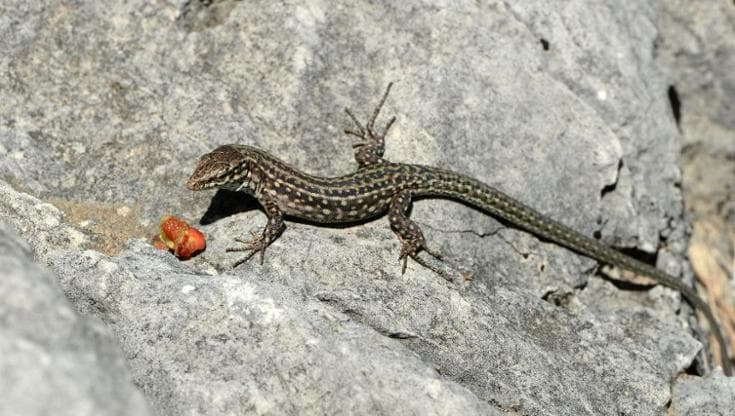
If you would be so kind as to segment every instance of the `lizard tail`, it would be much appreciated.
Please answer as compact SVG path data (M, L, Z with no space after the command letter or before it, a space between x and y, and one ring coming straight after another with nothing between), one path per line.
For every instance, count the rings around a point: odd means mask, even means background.
M622 268L652 278L661 284L680 292L689 304L703 313L719 345L723 372L728 376L732 376L732 365L730 361L724 335L708 304L702 300L693 288L689 287L680 279L624 254L551 219L532 208L496 189L473 178L451 171L421 166L415 168L432 170L430 175L422 174L417 177L433 177L429 182L417 184L416 195L436 196L457 200L492 215L532 234L604 263Z

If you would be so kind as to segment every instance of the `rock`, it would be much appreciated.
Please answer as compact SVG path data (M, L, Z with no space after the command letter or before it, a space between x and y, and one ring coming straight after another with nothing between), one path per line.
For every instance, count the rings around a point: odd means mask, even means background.
M390 80L396 82L378 123L398 117L388 136L386 157L393 161L437 165L477 177L587 235L595 235L691 282L691 273L683 260L687 235L681 206L678 133L666 98L667 78L655 56L659 8L649 3L625 3L612 8L591 8L587 3L551 2L498 3L447 8L409 2L342 6L320 0L301 5L219 1L152 4L137 1L114 4L16 3L0 23L0 67L8 75L0 78L0 176L0 218L16 228L40 263L52 269L60 287L79 312L101 319L117 337L135 382L158 414L506 414L665 414L674 377L690 367L701 346L691 335L692 315L670 289L624 290L592 273L596 263L450 201L417 201L412 213L431 245L445 254L447 271L474 279L449 282L412 263L401 277L397 242L385 219L346 228L329 228L294 222L268 250L263 267L254 260L232 270L237 254L224 252L234 241L262 228L266 219L251 200L224 192L191 193L183 187L199 156L218 145L235 142L259 146L312 174L336 175L355 170L343 107L350 107L364 121ZM147 244L161 215L182 216L207 234L207 251L183 263Z
M735 237L735 170L732 165L735 158L735 57L735 11L732 2L724 0L708 0L694 3L677 0L663 1L662 26L663 33L660 48L660 59L671 72L669 94L682 137L682 169L684 176L682 186L688 217L693 224L689 243L688 258L711 304L718 305L719 320L730 327L724 331L730 334L731 351L735 350L735 291L731 264L735 261L731 243Z
M122 353L108 326L95 317L79 315L58 287L57 277L33 262L30 248L20 239L6 222L0 221L0 301L0 410L0 414L9 416L62 415L150 415L147 404L139 389L132 384Z
M735 382L732 378L724 377L721 371L717 370L708 377L683 376L674 384L673 397L670 412L670 416L726 415L730 414L735 407Z

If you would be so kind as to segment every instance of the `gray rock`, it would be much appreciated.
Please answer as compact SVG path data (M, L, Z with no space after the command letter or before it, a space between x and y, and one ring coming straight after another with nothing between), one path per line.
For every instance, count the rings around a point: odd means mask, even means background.
M723 376L722 372L718 370L707 377L681 376L674 385L673 396L670 412L670 416L708 416L727 415L731 414L735 408L735 380Z
M96 280L88 289L98 292L94 294L96 314L111 322L129 356L136 380L151 397L162 414L184 414L194 409L203 414L234 414L251 412L257 414L387 414L424 415L460 414L475 415L500 414L465 387L437 373L435 368L397 340L361 323L353 315L300 290L274 282L255 272L218 275L207 274L177 262L139 242L119 257L111 259L92 252L55 260L55 266L85 282Z
M162 414L179 414L195 408L204 413L237 412L249 409L257 413L289 411L310 413L475 414L493 414L487 403L496 403L497 410L520 409L532 413L604 413L606 406L629 412L651 412L669 399L665 379L691 361L698 344L642 309L607 316L593 314L581 307L573 313L550 305L517 286L487 285L481 281L456 285L414 268L403 277L383 272L347 273L335 266L349 249L338 234L352 230L328 230L334 235L319 239L320 250L334 254L321 264L304 269L318 236L291 255L277 255L287 240L275 244L270 253L284 260L219 274L204 265L225 262L226 253L216 249L217 239L203 257L185 264L143 242L135 242L119 256L109 257L91 250L73 250L74 240L53 238L55 250L45 250L44 260L58 272L60 285L78 308L109 323L127 355L134 379ZM41 235L56 236L70 232L53 208L2 185L0 201L7 220L31 224L25 232L42 248ZM239 217L217 222L207 229L213 235L223 235ZM295 223L296 232L308 235L310 226ZM574 402L554 399L565 395L577 395ZM628 378L634 373L639 384L631 385ZM34 212L40 204L49 208ZM620 397L636 398L625 403Z
M699 2L669 0L663 3L662 24L663 33L660 51L661 59L671 71L671 86L669 90L673 102L678 105L678 122L682 137L682 169L685 177L682 184L688 216L692 223L692 235L690 239L689 258L694 269L702 280L711 303L720 305L720 314L729 317L724 319L733 328L732 306L735 302L735 285L731 266L735 260L732 245L735 234L735 143L735 8L730 0L707 0ZM731 351L735 351L735 337L730 329Z
M687 240L678 185L678 134L665 98L666 78L653 56L658 8L645 2L593 8L584 2L533 2L443 7L409 2L342 6L321 0L293 6L270 2L187 2L156 4L137 2L99 3L17 2L0 22L0 66L7 76L0 78L0 175L13 185L0 184L0 217L17 228L40 261L53 269L64 292L79 311L102 319L117 336L137 385L160 414L496 414L665 414L673 378L690 366L701 345L690 334L691 316L670 290L624 291L592 274L595 263L449 201L418 201L412 213L432 245L446 254L448 272L475 277L450 283L412 263L401 277L397 242L384 219L337 230L289 221L286 233L269 248L263 267L253 261L233 270L232 238L262 228L265 217L246 202L225 193L189 193L183 186L199 155L221 144L236 142L260 146L309 172L334 176L354 169L343 106L365 118L389 81L397 81L380 121L399 117L388 137L388 159L449 167L481 179L586 234L598 233L604 241L656 257L659 267L692 279L682 259ZM160 216L169 212L202 223L208 251L186 263L147 245Z
M63 415L150 415L143 394L131 383L124 358L108 327L95 317L79 315L58 287L57 278L34 263L30 249L4 221L0 222L0 311L0 414L8 416Z

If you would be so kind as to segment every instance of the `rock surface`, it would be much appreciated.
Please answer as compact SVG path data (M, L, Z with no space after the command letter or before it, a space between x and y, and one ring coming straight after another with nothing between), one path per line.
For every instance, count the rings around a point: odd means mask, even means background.
M253 261L233 270L232 238L261 228L266 220L251 202L227 193L190 193L183 186L199 155L218 145L235 142L259 146L314 174L337 175L354 169L343 106L365 118L389 81L397 82L380 118L399 117L388 138L387 157L391 160L444 166L475 176L584 233L627 249L676 275L692 276L682 259L687 239L681 204L678 131L666 96L667 74L655 57L659 8L648 2L592 8L585 2L493 2L481 5L371 4L348 7L320 0L301 5L234 1L155 3L135 1L120 3L17 2L4 7L0 24L0 178L0 219L18 230L39 262L51 268L65 295L82 314L101 319L116 335L136 384L158 414L551 414L666 414L671 398L671 380L690 367L701 346L691 335L694 320L675 292L659 287L646 291L622 290L594 273L595 263L450 201L419 201L411 213L433 246L445 253L447 270L474 280L449 282L413 264L401 277L397 242L384 219L353 227L333 229L293 222L268 251L264 266ZM159 217L170 212L197 223L208 237L208 251L186 263L148 245ZM727 379L707 378L713 389L728 389Z
M682 153L683 188L686 210L692 223L692 233L688 253L693 268L706 289L710 303L718 305L718 312L731 345L735 346L735 282L733 276L735 229L735 4L727 1L710 0L694 3L676 0L664 2L663 38L661 58L672 71L672 83L669 92L676 107L683 148Z
M57 277L42 269L33 261L30 249L4 221L0 221L0 315L0 414L7 416L46 415L151 415L141 391L133 385L119 346L108 327L97 318L79 315L58 287Z
M730 415L735 407L735 380L725 377L719 371L706 378L683 376L678 380L674 386L672 403L669 415L674 416L726 415Z

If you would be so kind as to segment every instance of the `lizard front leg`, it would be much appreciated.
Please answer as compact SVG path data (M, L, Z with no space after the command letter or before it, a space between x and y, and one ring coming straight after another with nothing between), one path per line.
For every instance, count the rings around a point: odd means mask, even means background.
M426 247L424 236L417 224L408 218L406 215L411 202L411 191L403 190L394 195L389 204L388 216L391 227L394 232L398 237L401 243L401 248L399 260L403 260L402 269L402 274L406 272L407 258L410 257L420 265L433 271L438 274L445 276L442 271L430 265L418 256L418 251L423 250L432 256L440 260L442 259L440 254Z
M243 243L246 247L226 248L226 252L235 252L250 251L244 258L234 263L233 268L247 261L257 253L260 253L260 263L263 264L265 251L268 246L284 231L286 227L283 218L283 214L275 201L269 195L261 195L258 199L263 207L268 218L268 223L259 237L254 232L251 240L245 240L235 237L235 241Z
M350 110L345 107L345 111L352 120L355 125L355 130L348 129L344 130L346 134L355 136L360 139L357 143L353 144L354 156L358 164L360 169L379 164L387 163L382 157L384 153L384 139L389 129L395 121L395 117L391 118L386 125L381 135L374 131L374 124L392 86L390 82L381 100L374 110L372 116L364 127Z

